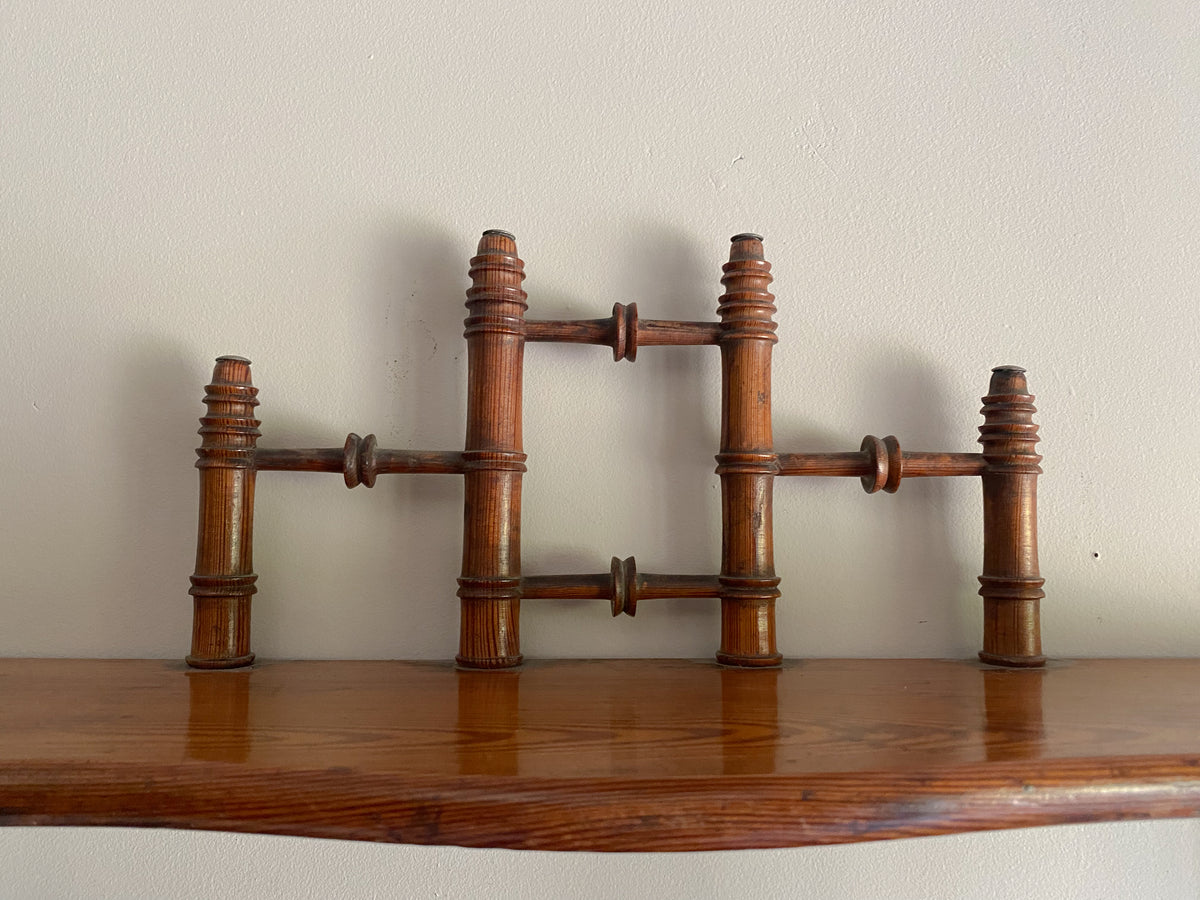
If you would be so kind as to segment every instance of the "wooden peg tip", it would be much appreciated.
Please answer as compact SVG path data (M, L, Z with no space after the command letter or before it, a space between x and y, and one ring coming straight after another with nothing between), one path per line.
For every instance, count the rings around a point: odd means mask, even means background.
M212 380L213 384L251 385L251 361L241 356L225 355L216 358Z
M1019 366L1007 365L993 368L989 386L989 394L995 395L1008 394L1028 394L1028 389L1025 369Z
M483 232L478 245L477 255L497 253L508 255L517 255L517 249L515 236L509 232L498 229L490 229Z
M730 261L750 259L755 260L764 260L763 237L753 233L741 233L731 237Z

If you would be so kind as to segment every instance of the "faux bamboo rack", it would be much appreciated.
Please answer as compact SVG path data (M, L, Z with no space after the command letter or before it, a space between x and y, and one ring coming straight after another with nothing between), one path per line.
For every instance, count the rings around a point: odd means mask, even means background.
M775 605L780 593L773 557L773 483L776 476L857 476L868 493L897 491L904 477L978 476L982 480L984 557L979 591L985 607L982 661L1004 667L1042 666L1039 609L1043 593L1037 555L1036 490L1040 470L1033 402L1023 369L1009 365L993 369L982 410L981 453L905 452L895 437L865 437L858 451L834 453L777 452L773 444L771 417L771 359L777 338L770 270L760 235L736 234L724 269L716 322L639 320L636 304L616 304L609 318L577 321L527 320L524 266L511 233L486 230L470 263L471 288L467 292L468 401L465 445L461 451L414 451L379 449L375 436L350 434L343 448L279 449L258 447L257 398L248 360L233 355L217 358L199 434L200 506L196 568L190 593L195 598L190 666L219 670L250 665L251 600L258 581L252 565L253 506L258 471L341 472L348 487L371 486L384 474L459 474L466 480L462 567L457 589L461 607L458 665L475 670L520 666L520 605L522 600L593 599L609 601L613 615L635 615L639 601L672 597L720 598L722 615L717 662L734 667L777 667L783 659L776 642ZM633 558L613 559L608 573L524 576L520 565L521 483L527 460L522 448L523 347L532 341L609 345L615 360L635 361L640 346L716 345L722 357L721 436L716 460L722 491L721 572L711 575L639 574Z

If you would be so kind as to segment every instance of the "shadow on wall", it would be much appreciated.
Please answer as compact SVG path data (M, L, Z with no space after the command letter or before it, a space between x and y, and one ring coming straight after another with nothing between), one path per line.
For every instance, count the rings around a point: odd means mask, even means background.
M530 458L525 517L528 524L524 570L529 574L607 572L610 556L635 556L640 572L714 575L720 568L720 495L714 457L719 448L720 356L716 347L643 347L634 362L613 362L609 347L536 344L526 352L526 429L539 420L547 431L527 434L526 446L541 448ZM529 318L607 318L615 301L637 304L640 318L715 321L723 257L710 257L688 234L645 222L630 227L615 254L618 294L599 294L585 281L571 281L548 297L531 289ZM527 655L604 656L711 656L719 642L719 604L713 599L653 600L640 608L636 619L610 617L606 603L532 603L522 608L523 640ZM551 541L545 541L547 511L538 507L554 498L544 478L572 493L577 506ZM555 395L547 373L568 370L579 375L592 391L586 406L567 406ZM538 253L521 249L529 272L536 271ZM561 418L551 418L550 408L561 410Z
M329 519L313 526L322 545L299 559L307 565L325 552L331 573L315 572L307 579L288 576L304 595L304 609L288 611L289 622L279 622L289 646L306 647L306 655L429 658L452 658L457 645L457 553L446 551L461 539L463 498L461 478L451 475L393 475L380 478L372 489L361 485L348 491L339 475L326 475L328 482L304 497L300 514ZM382 449L458 450L462 448L466 348L462 338L467 265L474 244L424 221L395 219L380 224L369 237L364 273L359 274L360 288L345 301L360 369L347 378L347 389L356 392L356 421L339 418L326 424L339 430L338 446L348 433L375 434ZM261 543L257 566L264 575L270 562ZM283 547L271 546L280 559L297 559ZM313 476L273 472L309 484ZM308 617L304 623L290 621L297 613Z
M446 542L457 544L462 517L462 480L453 476L397 476L380 479L376 487L347 490L340 475L266 471L257 478L253 568L260 575L253 603L252 647L261 657L296 656L452 657L457 633L456 569L443 571L429 562L445 558ZM378 421L320 420L307 414L288 384L255 382L262 393L260 446L278 448L340 447L348 432L378 433L380 446L407 449L461 449L465 344L461 341L466 265L462 242L438 235L424 222L385 227L370 257L379 262L368 278L363 298L347 301L369 364L350 378L352 390L383 398L378 405L388 410ZM128 521L156 524L140 529L158 544L169 543L178 563L154 568L156 582L109 590L105 596L120 598L117 619L132 618L148 597L168 598L179 657L186 653L192 611L187 591L196 539L197 493L194 462L203 387L211 374L211 360L185 359L179 348L149 345L131 358L122 401L120 436L139 476L126 494ZM145 547L127 544L126 572L136 572ZM145 437L165 433L169 452Z
M915 656L945 653L948 646L960 648L958 655L974 658L982 635L982 605L977 578L982 566L983 528L981 483L978 477L907 479L895 495L864 496L868 501L882 498L880 564L892 576L896 589L894 597L881 598L884 605L874 620L882 634L913 634L915 640L896 650ZM888 387L870 398L866 410L884 434L896 434L903 449L915 451L979 452L978 427L982 422L979 400L987 391L987 370L979 376L979 390L952 415L945 400L947 389L940 369L921 354L900 352L868 373L868 382ZM971 548L971 556L963 555L963 546Z
M972 658L979 648L981 615L977 580L982 554L982 511L978 478L930 478L902 480L898 494L865 494L856 478L783 478L775 483L776 566L784 576L780 638L791 655L940 656L953 646L953 654ZM977 452L978 407L964 407L960 417L946 415L945 388L936 368L923 357L911 353L875 364L862 382L883 387L866 394L854 416L875 423L870 432L879 437L895 433L903 450ZM776 447L779 452L856 451L863 435L839 437L798 424L799 399L776 395ZM818 604L836 604L837 616L820 613ZM978 545L978 556L966 557L963 546ZM872 588L882 582L891 586L884 595ZM788 558L789 548L798 548L800 558Z
M644 550L634 547L622 555L636 554L641 571L683 574L717 574L721 566L721 503L715 458L720 446L721 365L717 346L644 347L633 364L620 363L622 377L640 403L630 403L626 427L629 438L628 459L635 459L653 486L653 502L628 512L641 518L636 538ZM623 269L642 318L715 322L722 264L727 261L727 248L714 256L686 232L646 224L628 244ZM628 639L641 646L635 655L712 655L719 645L720 627L719 602L715 600L654 600L638 615L646 620ZM659 630L647 629L656 619L662 626Z
M138 337L123 351L110 418L112 445L120 450L112 456L123 505L114 518L114 527L125 533L116 543L115 565L96 586L96 596L103 599L105 610L93 625L100 631L111 628L115 633L93 637L98 647L134 646L136 654L184 656L190 646L191 600L187 593L195 559L198 475L195 468L198 420L203 411L203 387L211 373L211 362L201 383L194 375L205 368L205 361L192 360L179 343L150 337ZM149 635L171 634L172 647L150 646Z
M318 657L449 658L457 647L456 555L445 550L462 536L462 479L451 475L395 475L381 478L372 489L361 485L348 491L339 475L269 473L288 484L288 509L272 510L276 535L257 528L256 567L260 574L255 645L263 655L279 655L275 645ZM376 434L381 449L457 450L462 448L465 345L461 339L468 242L444 234L426 221L390 221L377 228L367 249L366 273L358 275L361 287L345 300L359 369L343 379L354 394L357 422L337 415L321 425L319 443L292 444L297 437L319 430L298 425L294 416L263 426L264 434L286 433L290 446L340 446L347 433ZM300 539L311 545L302 553L287 538L296 519L308 520ZM298 562L307 572L279 572L286 561ZM259 504L262 510L269 485L260 477ZM453 559L444 569L436 563Z
M479 235L448 233L428 221L395 222L380 230L376 240L377 263L371 279L371 316L363 335L371 344L371 361L383 361L384 377L369 388L384 394L388 408L378 436L382 446L403 449L460 450L464 447L466 390L466 343L462 338L469 262ZM463 478L452 475L398 475L381 479L373 490L387 505L386 552L387 581L397 586L376 627L396 636L410 654L423 657L449 658L458 647L457 552L445 553L446 546L460 547L462 534ZM413 634L429 636L428 646L411 643ZM447 559L447 569L430 565L430 560Z
M95 638L101 647L133 642L139 655L183 658L191 642L192 601L188 594L189 576L193 573L197 535L198 477L196 467L199 419L204 413L204 387L211 380L213 360L199 356L179 343L141 337L122 353L120 388L113 393L118 405L112 416L114 446L120 447L118 477L125 482L119 492L125 503L117 522L128 523L108 588L100 586L97 594L105 598L106 610L97 625L114 629L114 634ZM264 634L270 647L280 619L298 614L293 605L285 609L274 573L294 537L284 528L255 528L254 539L255 571L266 571L253 602L252 646L258 647ZM294 412L294 407L268 402L285 386L271 386L259 446L311 447L328 445L330 427ZM299 479L329 479L337 476L271 472L258 475L257 506L271 510L282 482ZM168 646L143 644L138 635L170 634ZM313 508L306 508L304 515L316 516Z

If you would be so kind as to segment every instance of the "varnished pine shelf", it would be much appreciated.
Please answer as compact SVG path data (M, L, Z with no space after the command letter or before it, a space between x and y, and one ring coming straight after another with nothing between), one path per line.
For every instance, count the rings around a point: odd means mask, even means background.
M204 672L163 660L0 659L0 823L16 825L123 825L213 829L411 843L560 850L683 850L784 847L1072 822L1200 815L1200 659L1052 660L1045 669L1001 669L955 660L811 660L786 663L778 670L740 670L681 660L536 660L509 672L471 672L434 662L364 661L263 662L243 671Z

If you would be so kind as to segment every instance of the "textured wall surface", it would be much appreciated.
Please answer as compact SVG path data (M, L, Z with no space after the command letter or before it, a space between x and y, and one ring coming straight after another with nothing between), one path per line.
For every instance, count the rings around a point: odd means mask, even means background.
M376 432L385 447L461 448L466 364L461 328L467 262L482 228L514 230L527 266L531 317L594 317L633 299L648 318L710 319L729 234L759 230L775 268L780 343L775 351L775 436L779 450L856 449L863 434L897 434L905 448L972 451L990 366L1025 365L1043 424L1041 518L1045 648L1052 655L1200 655L1200 487L1194 393L1200 377L1200 6L1189 2L767 3L454 4L14 3L0 5L0 255L4 301L0 495L0 655L180 656L187 650L195 510L194 435L213 356L234 352L254 359L265 445L340 446L346 431ZM109 896L140 895L147 851L199 879L214 841L271 872L318 851L331 867L376 866L363 894L415 878L418 895L486 893L489 869L517 878L521 897L559 896L568 881L636 892L672 875L789 894L820 867L830 891L876 893L856 872L936 878L952 896L987 896L986 882L1015 854L1050 874L1042 896L1101 896L1061 874L1103 845L1133 870L1167 878L1146 896L1196 895L1198 825L1165 822L696 860L554 858L158 834L6 831L19 879L2 879L0 894L58 897L47 853L98 874ZM635 365L614 365L605 349L537 344L526 352L525 572L604 571L609 556L635 554L643 571L713 572L719 560L718 363L713 348L644 349ZM394 478L348 493L336 477L268 473L259 480L254 648L265 657L448 657L455 651L462 491L458 478ZM975 483L905 483L897 496L865 496L853 480L779 482L775 511L781 650L792 656L971 656L979 643L980 501ZM709 656L717 644L715 603L648 603L634 620L611 621L602 605L529 605L522 618L525 654Z

